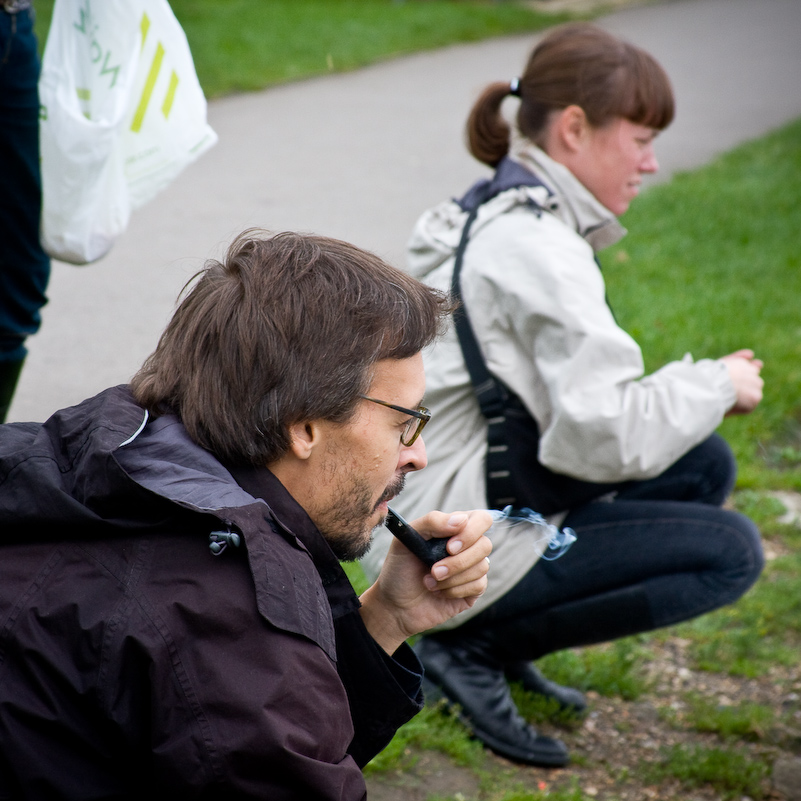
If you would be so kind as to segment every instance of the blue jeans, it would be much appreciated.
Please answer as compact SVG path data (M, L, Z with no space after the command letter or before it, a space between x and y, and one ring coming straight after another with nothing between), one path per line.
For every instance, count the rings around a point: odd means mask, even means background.
M20 361L25 355L24 339L38 330L40 323L39 309L46 303L45 293L50 273L50 261L40 245L41 189L39 158L39 106L38 89L39 63L36 39L33 30L33 10L27 9L13 15L0 10L0 361Z
M595 501L571 512L563 524L574 529L578 538L567 553L555 561L541 561L500 600L456 630L436 637L476 637L491 641L494 654L502 661L534 659L557 650L603 642L687 620L736 600L757 580L764 563L757 527L743 515L719 507L734 485L735 464L727 443L715 434L653 480L623 483L613 501Z

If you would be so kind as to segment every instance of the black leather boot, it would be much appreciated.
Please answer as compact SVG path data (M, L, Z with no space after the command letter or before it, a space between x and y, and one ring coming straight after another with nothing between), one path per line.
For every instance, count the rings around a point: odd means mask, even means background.
M470 728L475 737L495 752L513 761L544 767L561 767L569 762L567 747L560 741L540 734L521 717L513 701L502 665L494 660L481 646L479 640L450 638L441 639L434 635L421 639L414 648L425 668L425 678L437 687L450 702L458 706L460 719Z
M0 423L4 423L11 403L24 360L17 360L15 361L0 361Z
M546 678L532 663L523 661L505 665L505 676L508 681L521 684L526 691L556 701L562 710L577 713L583 712L587 706L586 697L578 690L573 688L560 685Z

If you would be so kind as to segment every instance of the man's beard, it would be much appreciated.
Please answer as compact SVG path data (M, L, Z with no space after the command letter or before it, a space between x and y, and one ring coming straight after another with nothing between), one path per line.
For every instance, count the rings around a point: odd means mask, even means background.
M381 502L390 500L401 492L405 483L405 474L402 474L389 485L377 502L373 503L371 491L364 481L354 481L347 492L347 496L343 493L342 501L336 509L332 509L318 527L334 553L339 560L347 562L359 560L367 553L372 543L373 531L383 520L374 526L368 522Z

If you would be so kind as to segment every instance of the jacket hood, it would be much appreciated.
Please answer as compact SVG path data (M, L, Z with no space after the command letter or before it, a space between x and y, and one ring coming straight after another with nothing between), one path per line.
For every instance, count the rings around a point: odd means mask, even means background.
M0 426L0 516L4 537L20 534L48 539L48 532L58 532L58 536L98 536L113 530L117 536L188 524L190 516L255 502L210 454L192 442L176 418L167 416L149 422L147 412L135 403L127 387L119 385L73 407L60 410L44 423L17 423Z
M552 204L548 210L586 240L596 253L620 240L627 233L613 213L597 200L572 173L568 168L552 159L542 150L523 138L518 138L512 145L512 157L524 167L539 176L553 191Z
M153 420L135 402L127 386L118 386L55 414L43 424L19 423L0 426L0 544L185 534L204 537L213 555L220 554L229 544L240 545L243 535L260 614L274 626L303 635L321 646L333 661L337 659L331 607L339 614L358 608L358 601L334 555L305 512L268 470L257 471L259 482L250 481L248 492L213 455L192 441L177 416L165 415ZM271 499L269 503L251 494L251 485ZM332 586L330 600L320 578ZM282 519L275 516L275 503Z

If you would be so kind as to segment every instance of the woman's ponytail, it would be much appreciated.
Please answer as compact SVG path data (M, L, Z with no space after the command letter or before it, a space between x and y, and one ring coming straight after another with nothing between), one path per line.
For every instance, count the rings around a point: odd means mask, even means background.
M496 166L509 151L511 130L508 123L501 113L501 106L504 99L512 93L512 84L498 81L486 87L473 106L466 124L466 135L469 152L478 160L492 167Z

